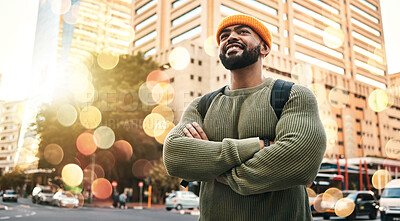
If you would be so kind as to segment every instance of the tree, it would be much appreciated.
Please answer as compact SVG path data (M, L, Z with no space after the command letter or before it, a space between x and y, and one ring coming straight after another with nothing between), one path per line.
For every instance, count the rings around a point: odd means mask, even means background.
M148 106L142 103L138 98L138 92L139 88L146 80L147 75L152 71L158 69L159 65L150 59L145 58L139 53L135 55L123 55L119 56L119 62L117 66L110 70L105 70L95 63L88 67L92 77L91 81L96 91L96 96L92 104L79 103L72 95L63 96L59 93L52 103L44 105L37 116L36 121L31 127L36 133L40 135L40 139L38 155L40 168L56 167L57 171L56 174L60 175L62 167L69 163L76 163L83 169L92 161L92 156L86 156L78 152L76 145L77 137L82 133L89 130L83 127L79 120L79 114L77 120L73 125L66 127L60 124L57 120L57 112L59 107L65 103L72 104L76 110L81 110L89 105L97 107L101 112L102 119L100 126L106 126L112 129L115 135L115 141L120 140L124 140L131 144L133 149L133 154L131 158L121 160L115 153L114 146L107 150L98 149L96 152L96 163L103 164L105 172L105 177L111 181L116 180L121 188L128 185L133 185L133 180L139 180L132 175L132 164L135 160L140 159L157 160L161 155L162 146L153 138L146 135L143 130L142 126L143 120L151 111L154 106ZM60 164L54 166L45 160L44 155L44 150L48 144L58 144L63 149L64 157ZM115 156L114 161L110 161L109 156ZM112 164L116 166L111 167L106 167ZM88 131L92 134L93 130ZM97 60L96 54L94 60Z
M13 189L15 190L22 187L25 181L25 176L22 172L18 170L15 170L9 173L6 173L2 176L0 178L0 189L4 190L7 189Z
M168 174L161 158L158 164L156 162L154 166L153 164L153 168L150 172L152 188L153 194L156 198L158 202L163 202L164 204L166 193L170 192L173 190L178 190L179 188L179 178L170 176Z

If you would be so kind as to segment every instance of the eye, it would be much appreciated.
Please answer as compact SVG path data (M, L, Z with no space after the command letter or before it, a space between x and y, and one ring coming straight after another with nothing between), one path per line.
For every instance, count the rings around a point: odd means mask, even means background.
M225 40L223 39L227 38L228 34L223 34L221 35L220 36L220 40Z
M249 31L245 30L240 30L239 32L240 34L245 33L251 33Z

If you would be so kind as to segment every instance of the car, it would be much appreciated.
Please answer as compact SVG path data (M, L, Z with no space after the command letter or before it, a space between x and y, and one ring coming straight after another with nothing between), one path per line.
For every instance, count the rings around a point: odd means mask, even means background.
M199 198L197 195L190 191L177 191L169 194L166 198L166 202L165 204L166 210L170 211L172 209L180 210L185 209L198 209L199 207Z
M53 196L54 194L50 186L38 186L34 188L32 192L32 203L37 203L41 204L42 203L46 203L51 204L53 201Z
M71 208L73 207L78 208L79 206L79 200L75 195L70 192L61 190L54 194L54 195L52 199L52 205L54 206Z
M380 199L380 205L379 209L381 212L381 219L382 221L393 220L400 220L400 179L395 179L393 180L392 180L386 184L383 192Z
M18 200L18 195L15 190L7 190L3 193L2 200L3 202L8 201L12 201L17 202Z
M368 215L370 219L376 219L378 210L379 208L379 204L375 196L374 192L370 191L343 190L345 191L342 191L343 197L349 199L353 202L355 206L353 212L345 218L352 220L356 219L357 216L362 215ZM325 211L319 213L325 218L323 219L328 219L332 216L336 216L335 212L335 208L336 204L334 203L327 203L321 202L320 206L324 207Z

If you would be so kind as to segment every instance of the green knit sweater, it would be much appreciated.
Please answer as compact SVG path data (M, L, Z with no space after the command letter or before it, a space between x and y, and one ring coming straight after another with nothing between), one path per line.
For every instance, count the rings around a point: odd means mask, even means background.
M307 193L305 185L313 181L317 173L326 148L326 137L323 126L319 117L317 101L312 92L305 87L298 85L293 86L288 100L278 121L273 109L270 104L270 93L275 80L268 77L265 82L255 87L233 90L226 87L224 93L216 96L211 105L203 121L197 109L200 98L194 99L184 112L180 122L168 135L165 142L163 155L166 168L170 175L182 178L188 181L201 181L200 196L200 220L234 221L239 220L274 220L278 221L312 220ZM187 138L182 131L185 125L196 121L204 130L210 141L191 138ZM274 144L261 150L259 137L275 137Z

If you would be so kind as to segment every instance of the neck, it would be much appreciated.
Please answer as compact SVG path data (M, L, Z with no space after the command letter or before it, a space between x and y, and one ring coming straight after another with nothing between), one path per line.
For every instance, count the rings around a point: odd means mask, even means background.
M251 65L244 67L240 69L232 70L230 71L231 75L230 89L233 90L245 88L249 88L254 87L264 82L266 78L263 76L262 69L262 61L260 58L258 61Z

